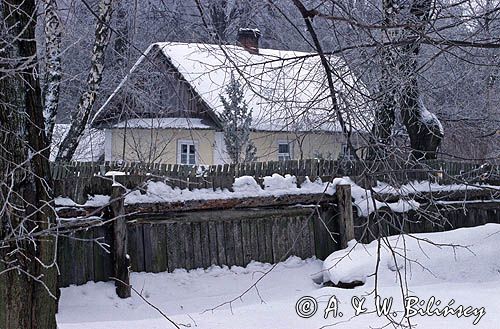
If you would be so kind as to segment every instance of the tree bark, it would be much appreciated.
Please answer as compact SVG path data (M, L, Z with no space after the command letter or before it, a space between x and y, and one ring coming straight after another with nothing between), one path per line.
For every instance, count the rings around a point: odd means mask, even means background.
M62 76L61 55L61 27L57 4L57 0L44 0L45 6L45 27L44 25L46 44L46 68L44 94L44 110L45 124L47 139L51 141L56 118L59 101L60 85Z
M66 136L60 146L56 159L60 161L71 161L81 138L83 132L86 127L95 102L102 79L104 65L105 51L109 43L109 38L110 30L109 26L111 18L113 0L100 0L99 13L95 33L95 39L92 53L91 68L87 80L87 89L80 98L76 111L72 117L72 123Z
M383 40L389 44L383 45L380 50L381 54L381 77L379 89L380 97L375 112L375 121L372 129L371 144L367 156L367 160L381 160L385 159L389 152L388 147L390 148L392 131L395 121L395 114L397 105L396 98L397 80L394 76L397 68L397 52L394 46L389 45L391 41L396 41L398 36L397 30L392 29L388 29L382 32L385 33ZM383 11L384 15L383 26L388 26L395 25L396 21L395 18L399 12L396 0L383 0Z
M35 34L37 11L35 0L4 0L1 5L5 28L4 35L6 39L0 41L0 58L2 66L0 81L0 137L2 144L0 151L0 175L2 176L0 212L0 297L0 327L12 329L41 328L45 329L55 328L56 292L55 241L53 236L26 238L26 234L46 229L53 225L55 216L52 205L52 184L48 160L49 144L46 138L43 113L41 91L38 77Z
M416 24L417 28L405 28L405 37L409 37L414 36L414 42L402 47L402 61L400 70L405 77L405 84L402 89L401 102L401 113L403 121L409 135L413 158L418 160L423 159L435 159L437 156L437 150L441 142L444 135L441 124L435 115L431 114L424 106L419 90L417 78L417 60L420 50L421 44L419 36L423 33L427 25L431 15L432 5L432 0L415 0L410 9L410 23Z

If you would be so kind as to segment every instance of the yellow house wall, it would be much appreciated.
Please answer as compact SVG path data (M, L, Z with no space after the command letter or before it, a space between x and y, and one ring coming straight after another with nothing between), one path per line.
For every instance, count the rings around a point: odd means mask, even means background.
M278 143L282 141L288 141L292 146L292 159L305 159L319 157L331 159L337 159L341 150L343 138L341 134L337 133L298 133L260 132L252 132L250 137L257 149L257 161L274 161L278 160Z
M160 129L126 129L112 129L111 146L111 152L112 160L136 161L168 163L178 163L178 142L182 140L194 141L197 146L197 164L207 165L222 162L221 157L215 153L222 153L214 149L216 145L216 132L212 130ZM328 159L338 159L344 139L341 133L287 133L258 131L260 132L251 132L250 138L256 147L257 161L278 161L278 142L288 141L292 147L292 159L306 159L320 157ZM354 137L353 144L358 144Z
M212 164L214 161L214 155L213 148L215 141L215 130L209 130L166 129L126 129L113 129L111 146L112 160L138 161L168 163L177 163L177 149L178 141L183 140L194 141L197 146L197 164Z

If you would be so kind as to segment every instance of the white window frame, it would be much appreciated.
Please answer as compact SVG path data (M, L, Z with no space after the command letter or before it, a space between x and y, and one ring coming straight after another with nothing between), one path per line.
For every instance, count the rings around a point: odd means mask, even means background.
M195 150L195 163L193 164L187 163L183 165L198 165L199 162L198 157L198 152L199 145L198 141L194 140L178 140L177 143L177 164L182 164L181 159L182 144L183 145L194 146ZM189 163L189 152L188 154L188 161Z
M277 143L277 150L278 156L277 154L278 161L284 161L293 159L293 141L285 140L278 140ZM280 153L279 150L280 145L282 145L283 144L287 144L289 148L288 151L290 152L286 153ZM288 159L281 159L281 158L286 156L288 153Z

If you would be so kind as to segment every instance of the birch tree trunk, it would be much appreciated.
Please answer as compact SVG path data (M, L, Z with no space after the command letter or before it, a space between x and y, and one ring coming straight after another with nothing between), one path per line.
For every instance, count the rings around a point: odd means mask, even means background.
M45 127L48 141L51 141L59 102L60 85L62 76L61 57L61 27L57 4L57 0L44 0L45 8L45 24L44 28L46 41L46 72L44 94L44 107Z
M0 44L0 139L2 143L0 150L0 174L2 178L0 189L0 328L19 329L41 328L46 329L56 328L55 316L56 304L56 278L54 237L50 236L34 235L53 225L55 216L52 205L52 184L47 156L49 146L45 133L41 91L38 77L35 34L37 11L35 0L4 0L0 4L4 24Z
M99 13L95 33L95 39L92 52L91 67L87 80L87 89L80 98L76 111L72 116L70 129L60 146L56 159L60 161L71 161L88 121L96 99L97 93L101 84L104 65L105 51L108 45L110 30L109 26L112 12L112 0L101 0L99 4Z

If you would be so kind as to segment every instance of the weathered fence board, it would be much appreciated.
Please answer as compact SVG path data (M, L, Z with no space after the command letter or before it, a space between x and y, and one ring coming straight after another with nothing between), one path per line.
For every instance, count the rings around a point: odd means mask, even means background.
M311 207L304 208L286 207L274 209L256 209L252 211L232 210L202 211L178 214L165 214L163 218L143 218L128 222L128 253L131 259L131 271L144 271L148 272L171 271L177 268L207 268L213 264L220 265L236 265L243 266L254 260L273 263L282 261L292 254L305 258L314 256L323 259L338 248L339 234L336 205L325 205L319 208ZM425 208L435 214L432 221L415 212L410 212L403 214L393 214L383 209L367 218L359 217L353 210L355 238L359 241L370 242L380 234L396 234L403 230L408 233L432 232L479 225L486 223L500 223L500 210L497 202L479 202L465 205L444 206ZM68 236L59 236L58 261L61 272L58 284L63 287L72 284L81 284L90 280L97 281L107 281L113 274L113 264L112 255L106 252L94 242L96 238L104 238L100 241L112 245L112 231L109 226L95 226Z
M132 163L109 162L101 163L84 162L56 163L51 164L56 194L70 197L78 203L83 203L89 195L102 194L109 195L111 191L111 185L104 175L108 170L117 170L122 171L127 175L117 178L126 188L136 188L149 180L162 180L172 187L195 189L196 188L224 188L231 189L235 178L246 175L252 176L258 183L262 184L263 177L278 173L282 175L288 174L296 176L299 186L307 175L313 182L318 176L325 181L337 177L348 176L362 180L368 177L373 181L378 180L402 184L415 180L425 180L438 181L444 183L455 183L464 181L496 183L500 182L500 165L483 166L479 163L457 162L438 160L430 160L417 163L398 162L394 161L374 162L358 162L335 160L307 159L305 160L273 161L262 163L247 163L227 165L198 166Z

